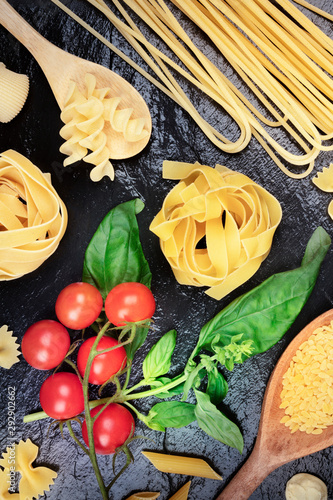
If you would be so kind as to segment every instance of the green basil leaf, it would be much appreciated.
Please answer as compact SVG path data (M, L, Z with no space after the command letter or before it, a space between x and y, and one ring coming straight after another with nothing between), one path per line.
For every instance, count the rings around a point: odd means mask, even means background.
M160 399L164 399L172 397L183 393L184 389L184 383L182 383L172 388L160 393L159 393L154 396ZM172 379L168 377L161 377L157 378L154 382L154 387L162 387L176 380L176 379L181 377L181 375Z
M228 386L227 382L222 374L216 369L208 373L208 383L207 387L206 392L209 396L212 403L217 405L223 401L227 394L228 390Z
M143 362L143 371L144 379L148 381L156 378L167 373L170 369L171 365L171 357L173 353L176 343L176 338L177 334L175 330L172 330L168 332L151 348Z
M295 320L308 298L314 286L320 270L320 266L327 252L331 242L330 237L323 228L318 227L309 241L300 267L290 271L275 274L254 289L233 301L202 328L197 345L192 354L192 358L204 348L210 350L212 341L218 339L219 345L228 345L233 336L242 333L242 340L252 340L254 349L251 355L264 352L278 342Z
M170 427L175 428L179 428L183 427L196 420L195 411L195 405L188 403L181 402L177 401L168 401L155 404L151 409L148 415L149 425L159 426L165 428Z
M242 435L237 425L229 419L211 403L209 395L195 389L195 394L197 399L197 403L195 407L195 414L199 427L210 436L219 441L227 445L237 449L242 454L244 444Z
M114 208L107 214L98 227L87 248L85 254L82 280L91 284L98 288L104 299L112 288L118 284L131 281L140 282L150 287L151 281L151 275L148 264L144 256L139 236L139 230L137 222L136 215L142 211L144 207L144 203L139 199L134 199L119 205Z

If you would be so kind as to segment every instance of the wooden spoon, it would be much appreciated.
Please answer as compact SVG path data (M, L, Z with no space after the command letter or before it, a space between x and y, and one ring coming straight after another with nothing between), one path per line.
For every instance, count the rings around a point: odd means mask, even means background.
M291 360L299 346L308 339L315 329L324 325L329 325L333 318L333 308L318 317L306 326L293 340L284 351L270 377L264 397L258 433L253 451L243 466L217 498L216 500L247 500L265 478L269 474L278 467L288 462L318 451L333 445L333 426L327 427L322 434L314 435L299 431L292 433L284 424L279 423L284 414L284 410L279 408L281 403L280 394L282 390L282 378L289 366Z
M6 0L0 0L0 23L29 50L41 67L49 83L60 108L63 108L69 85L70 80L75 81L80 89L84 90L84 77L86 73L92 73L96 78L96 88L110 87L114 96L122 98L119 108L133 108L131 118L145 117L145 128L148 133L146 137L136 142L127 142L121 133L115 132L109 127L107 144L112 159L128 158L138 153L145 147L149 140L151 132L151 117L146 103L136 89L124 79L112 71L98 64L88 61L66 52L55 46L44 38L21 17Z

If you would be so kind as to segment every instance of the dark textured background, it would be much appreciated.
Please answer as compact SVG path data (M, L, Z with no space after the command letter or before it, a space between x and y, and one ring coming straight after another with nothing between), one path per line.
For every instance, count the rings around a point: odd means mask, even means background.
M62 164L59 109L42 71L29 52L0 25L0 59L12 70L28 74L30 79L30 90L27 102L22 111L12 122L0 125L0 152L12 148L26 156L44 172L51 172L53 183L68 209L69 221L66 233L57 251L39 269L27 276L0 284L0 325L7 324L20 342L27 327L34 322L46 318L55 318L54 302L61 289L71 282L80 280L85 248L105 214L118 203L139 196L147 207L138 217L142 244L153 274L152 288L157 301L155 328L138 354L133 368L133 382L141 377L141 361L154 342L171 327L178 331L178 341L173 360L172 374L182 372L188 354L193 350L200 327L232 300L260 283L274 273L294 268L300 264L306 244L315 228L321 224L332 236L332 223L326 212L331 196L318 190L311 181L311 177L301 180L288 179L274 164L253 138L244 152L232 156L224 153L211 144L188 115L168 98L74 22L48 0L9 0L24 18L51 42L72 53L109 67L127 79L144 97L151 111L153 127L151 140L143 152L134 158L115 162L116 178L113 183L107 178L96 184L89 180L89 168L84 164L64 169ZM277 197L283 207L283 218L275 236L271 252L257 273L248 282L218 303L206 296L203 289L181 286L175 280L168 265L161 254L157 239L148 229L149 223L160 208L165 195L175 183L161 178L162 163L164 159L203 163L211 166L221 163L247 174ZM169 429L164 433L151 431L138 421L136 433L150 439L133 441L131 448L136 461L112 488L112 499L125 499L133 491L161 491L161 500L166 500L190 478L157 472L140 453L143 448L206 458L223 477L223 482L193 478L189 498L193 500L213 500L251 452L256 438L263 395L269 375L284 348L297 332L318 315L333 307L332 248L323 265L313 294L291 329L277 345L264 354L255 356L228 373L229 393L225 401L228 414L239 424L244 436L245 444L243 455L208 437L194 423L180 430ZM58 431L51 429L48 436L48 420L23 425L22 415L39 409L38 390L46 374L33 369L22 359L8 371L0 368L2 383L0 394L1 421L0 450L4 451L8 443L6 411L8 385L17 387L16 440L31 438L40 448L37 464L48 464L58 471L58 479L44 498L52 500L80 500L101 498L89 460L67 435L62 440ZM270 475L251 496L251 500L283 499L286 481L297 472L308 472L318 475L328 485L329 497L333 499L332 452L331 448L281 467ZM65 2L105 36L140 63L139 58L100 14L82 0ZM237 127L192 90L188 89L192 99L229 138L237 137ZM230 77L234 76L222 58L217 58L212 47L202 34L194 30L197 41ZM112 457L103 457L99 460L104 477L111 477ZM332 162L332 153L322 153L316 161L316 172ZM306 13L332 37L332 24L311 13ZM154 401L149 400L138 404L140 411L147 412ZM331 10L331 1L316 0L316 5Z

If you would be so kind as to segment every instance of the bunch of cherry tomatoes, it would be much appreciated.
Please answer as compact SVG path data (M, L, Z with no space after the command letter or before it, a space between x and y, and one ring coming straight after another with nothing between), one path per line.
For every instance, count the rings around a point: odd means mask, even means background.
M33 367L40 370L50 370L59 366L69 352L71 341L67 328L74 330L82 330L92 325L99 317L103 308L103 299L98 289L89 283L77 282L69 285L60 292L55 304L55 311L58 321L48 319L39 321L30 326L23 336L21 348L25 360ZM67 420L84 412L84 400L82 383L90 351L97 337L93 336L82 342L77 355L77 368L82 378L75 373L58 370L44 381L40 389L39 397L41 406L47 415L57 420ZM104 306L105 313L110 323L117 327L151 318L155 311L155 302L152 292L143 283L127 282L115 286L107 295ZM110 403L94 421L93 434L96 454L111 454L126 441L134 429L134 420L130 410L117 403ZM126 366L127 357L125 348L120 344L119 347L97 355L92 362L88 380L90 384L102 385ZM97 352L119 345L118 339L103 335L97 346ZM86 423L85 419L82 425L82 438L89 447ZM102 404L90 410L92 418L102 409Z

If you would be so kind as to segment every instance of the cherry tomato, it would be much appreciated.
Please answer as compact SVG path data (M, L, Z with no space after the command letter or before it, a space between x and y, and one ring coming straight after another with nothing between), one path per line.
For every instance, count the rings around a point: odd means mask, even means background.
M56 314L60 322L67 327L76 330L85 328L91 325L100 315L103 305L103 299L99 291L91 284L83 282L77 282L69 285L61 291L56 301L55 308Z
M105 455L114 453L119 446L123 445L130 435L134 433L135 425L134 419L130 411L120 404L114 403L110 403L97 418L93 425L93 434L96 454L100 454ZM82 426L82 435L87 447L89 443L86 422L85 419ZM99 405L91 410L91 416L94 417L101 409L104 405Z
M56 373L47 378L43 383L40 390L40 403L46 414L55 419L63 420L66 419L71 418L83 412L84 408L84 402L82 385L77 375L73 373L65 372L56 372Z
M28 328L23 337L21 345L22 354L28 363L35 368L42 370L48 370L54 368L60 364L66 355L70 346L70 337L68 332L62 324L53 320L42 320L35 323Z
M136 322L151 318L155 311L155 301L152 293L148 287L140 283L132 282L126 282L115 286L109 293L105 302L105 312L110 322L117 326L124 326L128 322Z
M100 354L95 357L91 366L88 380L91 384L95 384L99 385L105 382L122 368L124 368L126 364L126 352L125 347L121 346L106 353ZM79 350L77 358L77 366L82 378L84 375L89 354L96 337L91 337L82 344ZM98 351L114 347L120 343L115 339L110 337L102 337L98 344L97 349Z

